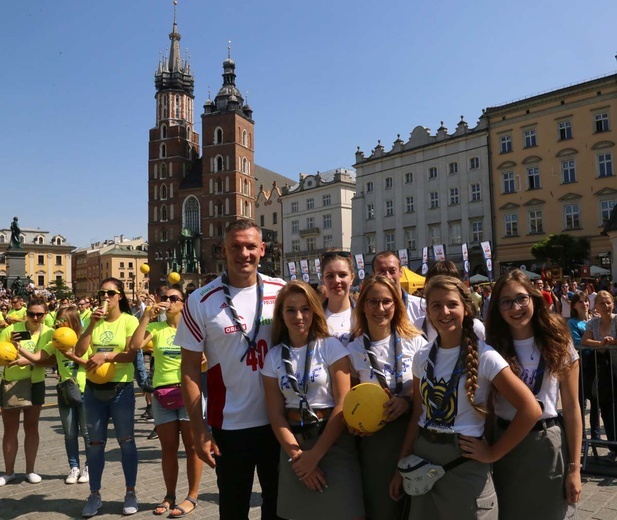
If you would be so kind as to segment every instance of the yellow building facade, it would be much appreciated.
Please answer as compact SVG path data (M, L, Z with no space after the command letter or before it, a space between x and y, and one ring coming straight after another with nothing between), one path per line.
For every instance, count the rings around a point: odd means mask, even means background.
M610 75L538 95L504 105L488 108L485 113L489 123L489 153L491 165L491 186L493 206L493 240L498 274L520 266L539 272L541 267L530 252L531 246L551 234L568 234L589 239L591 246L589 261L593 264L606 266L610 250L608 238L601 233L617 200L617 174L615 162L617 158L617 75Z

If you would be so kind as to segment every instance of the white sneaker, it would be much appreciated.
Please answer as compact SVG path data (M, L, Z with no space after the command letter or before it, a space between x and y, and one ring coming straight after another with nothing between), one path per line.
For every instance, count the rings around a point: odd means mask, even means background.
M87 518L92 517L98 514L98 510L101 508L102 504L101 497L99 493L91 493L88 498L87 502L82 511L82 517Z
M37 484L41 482L42 478L41 476L35 473L27 473L25 477L28 482L32 484Z
M123 515L130 515L134 514L138 512L138 502L134 491L128 491L125 496L124 501L123 512L122 510Z
M81 472L79 477L77 481L79 483L88 483L89 481L89 475L88 466L85 466L83 470Z
M73 484L77 483L80 472L78 467L72 467L68 475L65 480L66 485L67 484Z
M10 475L6 474L4 474L0 476L0 486L3 486L15 479L16 477L15 473L14 473Z

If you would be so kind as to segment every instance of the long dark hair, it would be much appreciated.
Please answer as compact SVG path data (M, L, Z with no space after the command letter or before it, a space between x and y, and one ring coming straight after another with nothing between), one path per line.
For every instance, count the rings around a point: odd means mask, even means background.
M531 298L534 309L531 321L535 341L542 354L548 370L559 378L567 372L572 364L569 349L571 338L566 322L560 316L550 313L546 306L541 292L520 269L515 269L501 276L494 286L493 293L489 306L486 327L486 342L498 351L506 360L516 374L520 373L520 366L516 357L512 335L509 326L503 317L499 308L501 293L507 284L514 283L521 285Z
M127 313L132 315L132 310L128 299L124 291L124 285L122 281L116 278L112 277L108 277L101 282L100 287L106 283L113 283L118 291L120 291L119 303L119 307L122 312Z
M571 299L571 318L573 318L585 321L589 318L588 316L580 317L578 311L574 306L581 301L586 302L584 301L589 301L588 294L584 291L576 291Z

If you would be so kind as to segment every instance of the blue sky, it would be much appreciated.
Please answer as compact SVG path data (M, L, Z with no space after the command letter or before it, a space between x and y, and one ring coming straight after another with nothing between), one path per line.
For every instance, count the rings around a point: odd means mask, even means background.
M239 89L248 93L255 121L256 163L289 177L352 165L357 145L368 154L380 138L387 150L399 132L404 140L417 124L436 130L442 121L453 132L461 115L474 127L483 108L617 71L616 2L612 0L577 1L393 0L378 3L361 0L339 0L302 2L275 0L221 2L179 0L178 20L182 51L188 48L195 76L196 116L200 114L210 86L214 96L221 84L222 63L231 39ZM1 185L0 228L9 225L13 215L19 215L21 226L61 233L76 247L117 235L147 236L147 133L154 123L154 73L160 54L168 47L173 18L172 0L30 0L2 3L3 80L0 84L2 123L0 127L0 171Z

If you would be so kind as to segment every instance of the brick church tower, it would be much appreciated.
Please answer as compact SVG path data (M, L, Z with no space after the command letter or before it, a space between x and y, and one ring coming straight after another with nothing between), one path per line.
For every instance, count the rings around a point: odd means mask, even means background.
M199 136L194 130L194 78L188 60L181 59L175 9L169 56L162 59L155 74L156 126L150 130L148 181L148 231L151 290L165 281L168 273L174 271L181 273L184 282L194 281L198 286L202 274L208 272L222 272L224 265L221 249L224 230L228 222L241 218L254 218L255 198L253 131L252 109L245 102L235 84L235 64L229 53L223 64L223 84L213 102L208 96L202 116L203 155L200 157Z

